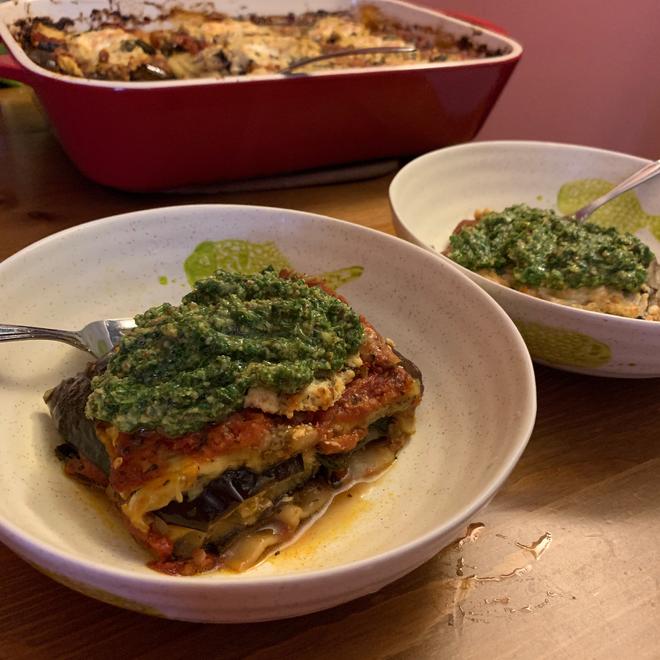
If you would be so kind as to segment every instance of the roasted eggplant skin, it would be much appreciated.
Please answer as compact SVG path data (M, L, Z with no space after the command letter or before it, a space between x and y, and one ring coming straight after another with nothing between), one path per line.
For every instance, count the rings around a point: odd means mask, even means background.
M421 371L416 364L399 352L397 349L393 348L394 352L399 359L401 365L411 377L419 383L420 389L420 397L424 394L424 385Z
M103 358L93 363L89 363L84 371L71 378L66 379L57 386L44 394L44 400L47 405L56 428L61 437L66 440L66 444L75 448L79 457L86 459L96 466L107 476L110 471L109 458L105 448L97 436L95 422L86 417L85 412L86 401L92 391L91 382L93 377L103 372L107 364L107 358ZM57 454L66 455L66 451L62 449Z
M271 483L283 480L304 470L303 456L297 455L259 474L245 468L228 470L208 484L199 496L192 501L185 498L183 502L172 502L158 512L159 517L168 522L195 529L207 530L211 522L264 489Z

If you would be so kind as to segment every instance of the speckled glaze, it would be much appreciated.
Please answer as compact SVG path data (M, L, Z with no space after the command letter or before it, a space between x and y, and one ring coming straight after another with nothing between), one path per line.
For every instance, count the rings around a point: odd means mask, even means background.
M298 543L245 574L214 573L190 578L164 576L146 568L147 555L131 539L103 498L66 477L52 451L57 442L41 393L84 366L86 355L63 344L31 341L0 345L0 410L4 436L0 448L0 479L5 493L0 502L0 538L16 552L49 576L88 595L125 607L178 619L207 622L246 622L288 617L323 609L375 591L421 564L454 538L466 521L488 502L514 466L531 432L535 414L535 385L529 355L514 325L495 302L461 273L428 252L396 238L344 222L300 212L255 207L206 205L149 210L105 219L62 232L33 245L0 264L0 296L4 321L75 329L96 318L129 316L165 300L177 302L188 289L182 263L200 241L236 238L257 242L273 241L299 271L321 272L352 264L364 266L363 275L343 286L341 292L423 370L426 392L418 413L417 431L392 468L381 479L334 506Z
M437 254L439 259L466 274L488 292L507 312L516 323L526 339L534 360L561 369L599 376L639 378L660 376L660 323L619 317L577 309L534 298L490 281L455 264L439 253L446 248L450 235L460 220L473 217L474 210L486 208L498 210L515 203L526 203L532 206L557 209L557 196L562 185L580 179L603 179L614 183L622 180L649 161L624 154L574 145L525 141L497 141L472 143L434 151L412 161L397 174L390 187L390 199L395 227L398 235ZM660 214L660 183L652 180L635 190L645 212L652 214ZM642 228L636 234L660 255L660 245L648 228Z

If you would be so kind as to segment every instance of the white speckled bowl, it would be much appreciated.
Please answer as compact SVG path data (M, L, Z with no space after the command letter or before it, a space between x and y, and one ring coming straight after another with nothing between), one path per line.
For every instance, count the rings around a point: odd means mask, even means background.
M485 289L508 313L521 331L534 360L561 369L599 376L640 378L660 376L660 323L626 318L578 309L534 298L493 282L455 264L439 253L446 248L450 235L460 220L473 217L474 210L486 208L500 210L517 202L556 210L560 189L582 190L581 195L602 185L596 182L583 186L574 182L587 179L617 183L649 161L620 153L573 145L530 141L497 141L472 143L437 150L411 161L395 176L390 188L390 199L396 231L398 235L437 254L443 262L453 265ZM606 223L603 212L607 209L607 218L614 210L625 228L635 233L660 256L660 217L646 215L660 212L660 181L654 180L612 202L592 217L592 221ZM569 209L561 208L563 212L574 212L580 203ZM639 201L646 214L640 213ZM575 195L570 202L580 202ZM598 196L594 194L580 201Z
M20 324L77 328L94 319L128 316L165 300L177 302L188 289L181 264L201 241L235 238L256 242L273 241L295 268L312 274L360 264L364 274L339 290L423 370L426 392L418 414L418 430L391 470L378 481L339 502L295 545L245 574L212 573L194 577L168 577L146 568L147 554L133 542L105 501L65 476L52 451L58 441L41 398L42 392L83 367L87 356L63 344L33 341L0 345L0 415L4 440L0 444L0 539L36 568L78 591L121 606L166 617L205 622L243 622L289 617L326 608L375 591L415 568L455 538L463 524L491 499L523 452L535 418L535 389L530 357L514 325L492 299L458 271L422 249L385 234L321 216L285 210L254 207L205 205L151 210L112 217L76 227L36 243L0 264L0 300L4 320Z

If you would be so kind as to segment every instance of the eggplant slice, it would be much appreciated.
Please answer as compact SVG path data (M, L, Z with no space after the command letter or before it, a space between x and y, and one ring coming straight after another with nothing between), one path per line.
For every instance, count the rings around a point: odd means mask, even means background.
M85 416L86 401L92 390L91 379L105 370L108 359L104 358L93 363L89 363L85 371L63 381L56 387L46 392L43 398L48 407L55 426L61 437L67 441L57 449L58 456L68 459L73 457L87 459L107 476L110 471L110 461L105 448L96 433L96 423Z

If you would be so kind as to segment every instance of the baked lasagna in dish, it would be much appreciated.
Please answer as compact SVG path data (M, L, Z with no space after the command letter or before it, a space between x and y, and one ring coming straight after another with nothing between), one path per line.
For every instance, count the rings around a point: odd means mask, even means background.
M117 12L94 11L86 21L91 27L82 28L73 20L65 18L54 21L47 17L38 17L17 21L12 28L13 35L35 63L52 71L73 76L106 80L135 81L237 76L278 73L300 59L351 49L385 46L416 46L416 52L360 55L338 58L307 65L298 71L367 66L412 64L481 58L503 54L474 41L471 34L457 37L439 28L404 25L386 17L375 7L364 4L353 11L328 12L320 11L280 16L233 16L217 13L205 13L176 9L156 21L124 16Z
M358 482L372 480L389 467L414 430L414 413L423 393L420 371L322 281L286 271L267 269L250 277L218 271L214 277L199 281L178 306L163 304L135 317L137 327L127 333L109 355L44 394L55 425L66 442L56 449L67 473L103 489L120 512L131 534L153 554L152 568L170 574L190 575L216 568L244 571L292 539L325 510L335 495Z
M660 275L657 262L650 248L632 234L589 222L581 223L558 215L552 210L537 209L521 204L496 212L488 210L476 212L474 219L461 221L455 230L444 253L457 263L495 282L542 299L582 309L632 318L660 321Z

